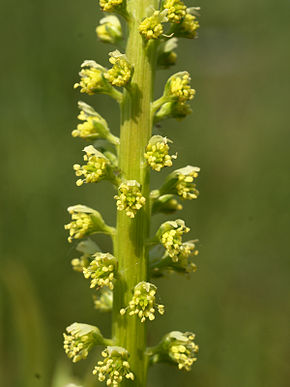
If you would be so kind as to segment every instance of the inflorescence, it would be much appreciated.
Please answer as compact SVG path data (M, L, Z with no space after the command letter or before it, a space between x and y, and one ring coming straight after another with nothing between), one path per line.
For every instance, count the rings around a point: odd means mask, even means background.
M118 211L125 211L126 215L131 218L134 218L138 210L139 210L144 206L146 199L142 196L140 184L134 180L129 180L122 183L119 187L119 195L115 195L114 199L115 198L117 202L117 207Z

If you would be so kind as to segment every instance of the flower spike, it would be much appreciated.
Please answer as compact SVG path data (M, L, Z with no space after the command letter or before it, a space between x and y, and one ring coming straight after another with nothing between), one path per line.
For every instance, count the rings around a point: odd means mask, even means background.
M96 31L98 37L101 41L105 43L116 44L122 39L122 29L121 24L117 16L112 15L104 17L100 20L100 24L97 26Z
M102 344L104 340L98 328L87 324L78 323L74 323L66 328L67 334L65 333L63 334L64 338L64 348L67 355L74 362L78 362L79 360L87 358L89 352L95 345Z
M117 201L117 207L118 211L125 211L126 215L131 218L134 218L138 210L139 210L143 207L145 203L145 199L142 195L140 185L137 181L133 180L127 180L120 185L118 191L119 189L119 195L115 195L114 197Z
M104 360L98 362L98 365L94 369L93 374L98 376L98 380L102 382L107 379L106 384L115 387L119 387L124 378L134 380L134 375L131 371L129 361L128 363L129 355L127 350L121 347L115 346L108 346L102 353Z
M163 315L165 310L163 305L157 304L155 300L155 296L157 288L156 286L148 282L142 282L138 283L135 287L133 297L129 303L128 307L120 310L120 314L124 315L128 309L130 316L137 315L141 320L143 323L147 318L151 321L155 319L155 309L157 309L160 314Z
M112 290L114 287L113 282L117 266L117 261L115 257L108 253L103 253L97 252L92 256L92 260L87 266L83 268L83 272L85 279L91 279L90 288L98 287L98 288L106 286Z
M164 167L172 167L172 159L176 159L178 155L168 155L169 147L168 143L172 141L163 136L155 135L150 139L145 152L144 156L151 168L156 171L160 171Z

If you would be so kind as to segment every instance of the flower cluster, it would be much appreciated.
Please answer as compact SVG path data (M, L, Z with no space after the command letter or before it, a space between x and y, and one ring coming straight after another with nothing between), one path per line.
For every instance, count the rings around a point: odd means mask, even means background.
M196 255L199 253L195 251L196 246L192 241L183 243L182 238L184 234L188 233L191 230L186 226L184 221L180 219L175 220L177 221L168 221L162 224L157 232L157 236L160 242L165 248L167 253L171 258L174 262L178 262L186 266L188 258L191 254Z
M168 155L169 147L168 142L172 142L165 137L160 136L155 134L150 140L146 148L146 152L145 152L144 156L151 168L159 172L163 167L172 167L172 159L176 159L178 157L175 155Z
M175 30L175 35L178 36L190 39L194 39L197 35L197 31L200 26L200 25L195 15L189 14L191 13L186 13L185 17Z
M67 355L74 362L78 362L78 361L87 357L89 352L93 346L99 343L102 337L98 328L94 326L89 325L80 323L74 323L66 328L67 334L65 333L63 334L64 338L64 348Z
M126 58L126 55L122 54L117 50L114 50L116 51L110 53L110 58L109 60L112 65L113 63L113 67L104 74L105 78L113 85L115 86L122 87L126 86L130 81L132 77L133 73L133 69L131 65Z
M182 104L192 99L194 99L193 98L195 94L195 90L190 88L190 81L191 79L188 72L184 71L185 72L180 72L175 74L169 78L167 82L166 89L167 94L175 98L178 102Z
M90 285L91 288L98 287L102 287L106 286L112 290L114 286L113 283L114 278L117 265L117 261L115 257L108 253L103 253L97 252L92 256L93 260L89 264L89 265L83 268L83 273L85 278L91 280Z
M196 188L195 180L198 176L200 169L199 167L194 167L188 166L186 167L175 171L175 175L176 174L178 179L176 185L177 194L184 199L190 200L198 198L199 192Z
M81 79L80 82L75 84L73 88L81 87L81 93L87 93L88 95L92 95L98 92L104 92L108 89L108 85L104 75L107 70L93 61L89 60L83 63L81 67L80 75Z
M84 165L75 164L73 167L77 177L83 176L83 179L78 179L76 183L77 186L81 186L85 183L94 183L99 181L105 177L107 172L107 168L109 163L109 161L102 153L97 150L91 145L84 148L84 152L86 153L83 158L88 163Z
M96 232L101 232L109 234L113 233L112 232L112 228L106 225L102 217L99 212L92 209L86 206L82 205L76 205L68 208L68 211L71 215L72 221L68 224L65 225L65 229L69 230L69 234L68 241L72 243L72 239L80 239L86 236Z
M167 11L167 16L169 21L173 23L180 23L183 18L185 17L186 13L186 5L180 0L165 0L163 4L163 8L168 10Z
M100 382L105 381L107 378L106 384L115 387L119 387L124 378L134 380L134 375L130 369L130 365L128 361L129 356L128 351L121 347L113 346L108 346L102 353L103 361L99 361L97 366L94 369L93 374L97 375Z
M80 120L84 122L78 124L76 129L72 131L72 137L79 137L84 139L88 139L107 138L111 136L106 120L97 113L92 107L85 103L79 100L78 105L81 110L78 116L79 121Z
M115 195L114 197L117 201L117 209L120 211L125 211L126 215L131 218L134 218L138 210L139 210L143 207L145 203L145 199L142 195L140 185L137 181L133 180L128 180L122 183L119 187L119 195Z
M165 10L161 12L159 11L153 11L155 12L151 16L147 17L140 23L139 27L139 31L140 33L146 40L157 39L163 34L163 27L162 23L167 21L168 20L166 16L167 12L167 10Z
M102 312L107 312L112 310L113 298L113 293L110 289L104 288L103 287L97 295L95 293L93 296L94 308Z
M194 342L195 336L192 332L187 332L183 333L178 331L174 331L167 335L168 345L168 355L172 361L178 364L178 369L184 369L190 372L192 364L197 360L196 354L197 355L199 348Z
M156 286L148 282L143 281L137 284L134 289L134 293L132 298L127 308L120 309L120 312L123 316L126 312L128 308L130 316L137 315L141 320L143 323L147 318L151 321L155 319L155 309L157 309L160 314L164 314L165 308L164 310L164 305L157 304L155 298L156 290L157 290Z
M99 0L100 6L101 7L103 11L107 12L111 12L115 10L116 7L120 6L123 2L123 0Z
M100 20L100 24L97 26L96 31L98 37L102 42L107 43L115 44L120 40L122 39L122 31L121 24L118 18L119 17L113 16L115 15L111 15L105 17Z

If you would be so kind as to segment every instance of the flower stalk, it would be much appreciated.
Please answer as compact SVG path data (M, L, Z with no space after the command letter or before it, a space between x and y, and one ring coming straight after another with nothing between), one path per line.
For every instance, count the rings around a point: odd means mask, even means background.
M107 94L120 105L120 137L115 136L109 128L106 120L89 105L79 101L81 123L72 132L73 137L89 142L84 149L84 165L75 164L73 168L78 179L75 184L81 188L85 184L94 186L104 180L109 181L117 191L114 196L116 207L116 227L108 226L99 212L84 205L78 205L67 208L72 220L65 227L69 233L68 241L78 240L77 249L82 255L71 262L74 270L82 274L95 294L93 296L95 308L101 312L112 311L112 338L105 339L97 327L85 324L75 323L68 327L64 339L64 347L67 354L74 362L87 358L94 346L106 346L102 353L103 359L96 362L93 372L99 381L105 381L107 385L145 387L147 383L148 366L163 361L177 365L179 369L189 370L195 361L198 348L194 341L194 334L175 331L167 334L156 347L147 348L147 325L165 311L165 306L159 303L158 289L151 281L167 272L186 274L196 271L196 265L190 259L197 255L196 240L183 241L183 235L190 231L182 219L170 220L161 225L154 237L150 241L150 229L151 217L156 213L172 214L183 209L180 200L196 199L199 193L195 185L200 168L189 166L171 172L160 187L151 191L150 180L151 171L158 173L164 168L172 167L177 155L170 152L171 140L153 132L153 126L156 122L170 118L182 119L191 112L190 102L196 95L190 84L191 78L187 71L175 73L168 79L162 96L154 102L154 82L157 69L173 66L176 62L177 37L194 38L199 27L194 9L188 8L182 0L99 0L101 10L110 15L101 19L96 31L101 42L122 46L121 42L125 33L117 15L124 18L127 29L126 53L116 50L109 53L109 61L112 66L108 69L89 59L81 64L80 81L73 86L88 95ZM98 233L108 234L113 240L113 252L102 252L92 238Z

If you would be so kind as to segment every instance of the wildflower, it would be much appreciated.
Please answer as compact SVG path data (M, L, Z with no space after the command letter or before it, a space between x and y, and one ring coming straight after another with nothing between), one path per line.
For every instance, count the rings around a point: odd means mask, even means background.
M75 84L73 88L81 87L81 93L86 93L92 95L98 92L108 92L110 85L106 80L104 76L106 69L98 64L94 61L90 60L85 60L82 65L81 64L82 69L79 74L81 78L80 82Z
M121 24L118 18L119 17L113 16L115 15L111 15L106 17L105 17L100 20L100 25L97 26L96 31L98 37L102 42L107 43L115 44L122 39L122 29Z
M83 176L85 178L77 180L76 185L79 186L83 185L83 183L94 183L99 181L104 178L108 175L108 169L109 161L102 153L97 150L91 145L84 148L84 152L86 153L83 158L88 164L81 166L78 164L74 164L73 168L77 177Z
M69 234L68 241L72 243L72 239L80 239L88 235L92 234L96 232L102 232L107 234L111 234L114 232L112 228L106 225L100 213L86 206L82 205L76 205L68 208L68 211L71 215L72 220L70 223L65 225L65 229L69 230Z
M139 26L139 31L142 36L147 40L154 39L158 39L163 33L163 28L162 23L166 22L168 20L166 16L167 12L167 10L165 10L161 12L159 11L154 11L153 15L145 18L141 23Z
M167 253L171 258L173 262L183 263L184 267L185 266L190 255L198 255L195 251L195 244L192 242L187 242L183 243L182 238L184 234L188 233L191 230L186 226L184 221L180 219L175 220L177 221L168 221L162 224L159 229L157 233L157 237L165 249Z
M155 309L157 309L160 314L164 314L165 308L164 310L164 305L158 304L156 303L155 298L156 290L157 290L156 286L148 282L143 281L137 284L134 289L134 293L132 298L127 308L120 309L120 312L123 316L129 308L129 316L137 315L141 320L143 323L147 318L151 321L155 319Z
M92 140L101 138L106 139L114 144L119 143L119 139L111 134L107 123L105 119L100 115L89 105L79 100L78 105L81 111L77 118L83 122L77 125L77 129L72 131L72 137L79 137L84 139L88 139Z
M66 328L67 334L65 333L63 334L64 338L64 348L67 355L74 362L78 362L79 360L87 358L89 351L96 345L102 343L102 336L98 328L94 326L89 325L80 323L74 323Z
M102 353L103 361L99 361L94 369L93 374L98 376L98 380L102 382L107 379L106 383L108 386L111 385L114 387L119 387L124 378L134 380L134 375L131 371L129 361L128 363L129 354L127 350L121 347L115 346L108 346Z
M123 2L123 0L101 0L99 1L101 9L106 12L111 12L115 10L116 7L120 6Z
M197 31L200 26L199 22L197 21L196 16L189 13L186 13L185 17L184 18L181 22L176 28L174 32L175 36L182 37L190 39L194 39L197 35Z
M177 45L178 39L174 37L161 43L158 50L157 64L162 67L167 68L175 64L177 59L177 55L174 51L177 47Z
M114 197L117 201L117 209L120 211L125 211L126 215L131 218L134 218L138 210L140 210L144 205L146 199L142 195L140 185L137 181L133 180L127 180L120 185L118 191L119 189L119 195L115 195Z
M159 172L163 167L172 167L172 159L176 159L178 157L175 155L169 155L168 153L169 149L168 142L173 142L165 137L163 137L158 135L154 135L150 140L146 148L146 152L145 152L144 156L151 168Z
M118 50L114 50L116 51L110 53L110 58L109 60L112 65L113 63L113 67L104 74L105 77L111 84L115 86L122 87L126 86L130 81L132 77L133 73L133 69L131 65L128 61L125 54L121 54Z
M190 200L198 198L199 193L198 189L197 191L195 180L198 176L200 171L200 167L194 167L189 165L185 167L174 171L166 178L165 184L161 188L159 192L160 195L169 194L175 194L184 199Z
M197 360L197 354L200 348L194 343L195 338L195 334L188 332L172 331L164 337L160 344L158 345L158 349L152 358L153 362L156 363L167 358L178 365L178 369L183 369L190 372L192 366Z
M113 297L113 293L110 289L104 288L102 288L98 294L99 295L93 295L94 306L95 308L96 309L102 312L112 311Z
M163 8L168 10L167 11L167 16L169 21L173 23L180 23L183 18L185 17L186 13L186 5L180 0L165 0L163 4Z
M184 103L194 98L195 93L196 93L194 89L191 89L190 85L190 81L191 79L188 72L184 71L185 72L180 72L173 75L169 78L165 87L165 95L171 97L176 100L180 103Z
M108 288L112 290L114 286L113 287L113 282L117 265L117 261L115 257L108 253L104 254L105 253L96 252L92 257L93 259L87 266L83 268L83 272L85 279L91 279L90 288L107 286Z

